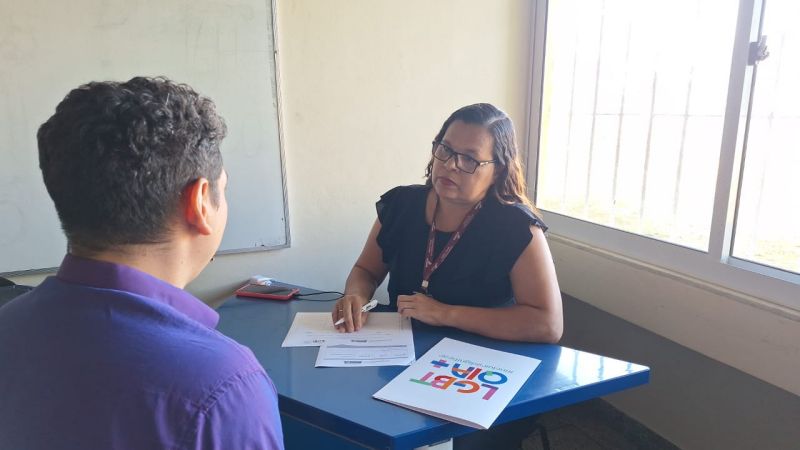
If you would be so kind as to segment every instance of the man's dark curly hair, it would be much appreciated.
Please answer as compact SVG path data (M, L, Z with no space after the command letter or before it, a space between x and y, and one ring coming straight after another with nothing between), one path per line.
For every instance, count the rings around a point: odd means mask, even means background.
M72 90L57 107L55 113L38 130L39 163L47 190L54 202L64 231L71 246L96 251L129 244L159 243L167 240L171 222L179 210L183 190L193 181L203 177L210 181L212 204L218 206L217 182L221 174L223 164L219 146L227 131L224 120L217 114L213 102L195 92L191 87L162 78L137 77L125 82L92 82Z

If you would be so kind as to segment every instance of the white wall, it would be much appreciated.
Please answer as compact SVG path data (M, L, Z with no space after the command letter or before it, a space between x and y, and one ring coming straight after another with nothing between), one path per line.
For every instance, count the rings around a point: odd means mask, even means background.
M800 396L800 321L796 315L763 302L719 287L688 279L681 275L643 264L562 238L551 236L550 242L563 291L594 306L703 354Z
M561 344L627 361L635 361L651 367L651 379L647 385L628 390L606 397L605 400L684 450L701 450L714 449L737 450L767 449L772 450L797 450L800 439L800 398L785 391L622 319L566 295L564 295L564 312L568 322Z

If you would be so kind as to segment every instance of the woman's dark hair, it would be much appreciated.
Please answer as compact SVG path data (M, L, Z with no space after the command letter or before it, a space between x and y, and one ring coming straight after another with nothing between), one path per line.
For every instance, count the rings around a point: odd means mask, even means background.
M92 82L72 90L58 105L55 113L38 129L39 162L46 188L54 203L64 231L71 246L92 250L101 250L120 245L164 242L172 219L178 211L184 189L199 177L209 179L212 204L218 205L217 181L221 174L223 164L219 146L227 131L224 120L217 114L213 101L196 93L191 87L162 78L137 77L125 82Z
M513 204L518 203L526 205L536 211L527 195L527 188L518 153L514 128L511 119L502 111L489 103L478 103L471 105L465 106L452 113L444 123L434 140L440 143L451 124L456 121L461 121L467 124L475 124L485 127L493 137L493 153L497 172L497 176L493 185L490 189L500 202L506 204ZM431 175L434 160L432 156L425 173L427 187L432 185Z

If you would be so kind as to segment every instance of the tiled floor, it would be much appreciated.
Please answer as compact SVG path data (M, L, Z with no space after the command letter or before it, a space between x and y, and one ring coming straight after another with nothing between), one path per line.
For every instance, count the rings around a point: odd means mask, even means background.
M560 409L540 416L540 423L546 428L551 450L637 450L641 449L654 450L679 450L676 446L624 414L603 400L597 399ZM523 441L523 450L539 450L543 448L539 433L535 432Z

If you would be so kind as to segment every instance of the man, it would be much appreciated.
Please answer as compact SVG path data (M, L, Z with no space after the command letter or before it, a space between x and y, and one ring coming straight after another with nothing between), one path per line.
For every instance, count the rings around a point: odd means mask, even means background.
M0 309L0 449L256 449L284 447L274 385L250 351L214 330L219 315L182 288L202 271L219 246L227 220L226 183L219 146L227 131L211 100L166 79L134 78L127 82L89 83L70 92L38 133L40 167L70 247L56 276L47 278L41 285Z

